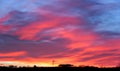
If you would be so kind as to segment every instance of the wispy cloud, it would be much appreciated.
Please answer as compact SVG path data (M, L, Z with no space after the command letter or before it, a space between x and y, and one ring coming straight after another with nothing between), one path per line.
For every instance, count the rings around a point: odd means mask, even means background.
M108 0L110 1L100 0L68 0L65 1L61 0L12 0L9 2L6 0L1 0L0 3L0 57L0 61L4 60L7 61L13 61L28 62L37 63L37 62L50 65L51 60L56 60L57 64L64 63L72 63L78 65L83 65L83 64L87 65L108 66L112 66L116 65L120 58L119 56L120 48L120 37L119 14L119 1L115 0Z

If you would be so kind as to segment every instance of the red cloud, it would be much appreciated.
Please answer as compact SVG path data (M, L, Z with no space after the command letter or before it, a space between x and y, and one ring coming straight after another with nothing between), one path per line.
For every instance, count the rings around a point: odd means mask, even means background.
M66 17L58 16L50 15L46 15L48 16L44 16L48 19L44 21L37 21L33 23L31 23L31 24L24 27L20 28L20 30L18 30L13 34L19 36L22 41L22 39L25 40L39 40L38 37L36 37L37 34L42 32L46 32L43 30L48 29L48 31L54 28L58 29L56 28L61 27L65 28L64 27L64 26L71 25L75 25L81 22L82 21L80 21L75 17ZM53 34L65 32L63 31L59 31L57 32L53 32ZM50 33L45 33L48 34ZM66 35L67 37L67 34Z
M37 17L33 15L31 16L32 15L28 16L31 17L36 20L29 19L25 21L26 18L22 17L23 18L19 18L27 13L23 14L17 14L17 18L15 13L10 13L10 15L0 19L0 47L1 51L0 56L1 57L0 61L17 61L23 63L33 64L33 65L37 63L39 65L43 64L47 65L51 65L52 60L56 60L56 65L63 63L71 63L77 65L93 65L102 66L100 65L109 66L115 66L120 59L120 43L119 45L120 40L115 38L106 38L97 33L93 31L94 30L87 27L90 27L88 21L82 15L78 17L72 13L72 15L68 14L64 15L63 13L66 12L68 13L67 10L64 11L68 6L71 11L71 4L76 6L81 2L82 4L82 1L78 1L77 5L75 4L77 3L69 3L69 1L64 4L68 4L66 8L56 9L53 10L62 12L62 15L60 12L60 14L50 10L50 12L45 12L41 14L41 9L45 8L46 7L43 7L38 10L37 10L33 13L37 13ZM80 5L80 7L86 7L86 9L90 8L88 6L90 5ZM7 20L7 24L5 24L6 22ZM11 21L12 18L12 23ZM4 53L1 52L6 52Z
M0 53L0 57L12 57L21 56L26 54L26 52L22 51L18 52L14 52L6 53Z

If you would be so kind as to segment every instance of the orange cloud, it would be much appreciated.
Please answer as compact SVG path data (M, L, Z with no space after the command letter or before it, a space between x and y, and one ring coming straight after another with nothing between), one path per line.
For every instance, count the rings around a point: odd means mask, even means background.
M8 56L12 57L21 56L26 54L26 52L22 51L18 52L14 52L6 53L0 53L0 57L4 57Z

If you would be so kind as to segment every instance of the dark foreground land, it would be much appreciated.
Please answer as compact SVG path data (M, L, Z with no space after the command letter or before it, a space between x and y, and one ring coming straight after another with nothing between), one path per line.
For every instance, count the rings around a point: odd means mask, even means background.
M0 71L120 71L120 67L112 68L104 68L90 67L0 67Z

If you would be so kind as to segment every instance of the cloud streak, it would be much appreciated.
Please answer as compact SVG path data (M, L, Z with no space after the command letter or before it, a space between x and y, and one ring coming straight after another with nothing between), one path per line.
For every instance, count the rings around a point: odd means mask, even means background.
M119 11L119 1L115 0L111 0L107 1L99 0L98 1L94 0L65 0L67 1L59 0L13 0L9 2L4 0L1 0L0 5L0 12L1 10L0 17L0 61L8 61L12 62L17 61L23 63L34 64L38 63L39 66L39 64L46 65L52 65L49 63L53 60L56 60L56 66L57 64L66 63L70 63L78 65L85 65L106 66L116 66L120 58L120 47L119 42L120 42ZM29 6L25 5L29 3L30 4Z

